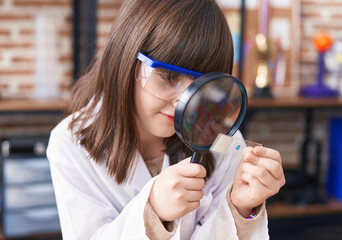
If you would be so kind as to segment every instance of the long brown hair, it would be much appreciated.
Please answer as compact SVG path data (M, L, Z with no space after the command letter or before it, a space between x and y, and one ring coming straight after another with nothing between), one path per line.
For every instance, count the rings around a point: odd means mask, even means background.
M134 159L139 143L139 138L134 115L135 110L134 101L134 71L137 64L136 54L141 52L154 59L200 72L207 73L212 71L231 73L233 61L233 46L229 29L225 18L221 10L214 0L127 0L121 8L119 15L114 23L106 46L102 55L98 58L90 71L76 82L74 87L70 111L75 113L69 127L76 135L77 140L88 150L89 156L97 162L105 162L109 174L115 177L115 181L119 184L127 181L134 168ZM175 135L165 140L166 152L170 157L170 164L174 164L188 156L190 152L180 140ZM208 178L214 169L214 163L212 158L209 154L203 164L207 168ZM98 102L102 100L100 108L96 109Z

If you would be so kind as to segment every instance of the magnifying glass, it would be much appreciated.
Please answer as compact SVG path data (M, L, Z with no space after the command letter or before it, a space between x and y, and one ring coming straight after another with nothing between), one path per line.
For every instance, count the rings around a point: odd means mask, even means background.
M194 81L182 94L179 99L175 112L174 123L177 136L194 152L190 162L195 163L199 163L204 155L209 153L210 148L219 134L223 134L231 136L236 132L241 124L246 112L247 104L247 95L246 90L243 85L239 80L228 74L222 73L214 72L203 75Z

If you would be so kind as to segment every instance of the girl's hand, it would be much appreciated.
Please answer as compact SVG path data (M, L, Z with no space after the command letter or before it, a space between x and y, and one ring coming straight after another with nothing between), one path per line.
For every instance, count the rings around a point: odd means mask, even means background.
M241 215L245 217L249 216L253 209L263 203L266 199L275 194L278 193L279 189L285 184L285 179L281 161L281 157L278 151L269 148L261 147L254 147L256 148L247 147L244 151L241 162L236 172L231 194L231 200Z
M173 221L196 209L200 204L200 200L204 195L203 189L205 185L204 177L206 176L206 171L204 167L199 164L190 163L190 158L189 158L169 167L162 171L155 181L152 187L149 198L150 203L157 214L162 221Z

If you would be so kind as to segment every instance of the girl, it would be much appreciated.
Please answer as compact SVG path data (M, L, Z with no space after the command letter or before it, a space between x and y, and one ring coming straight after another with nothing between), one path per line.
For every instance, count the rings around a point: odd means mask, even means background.
M194 71L205 73L214 71L232 73L233 47L230 33L225 17L214 0L126 0L111 30L105 50L89 72L77 82L73 96L70 116L61 122L52 132L47 153L50 163L62 230L63 239L207 239L268 239L267 220L264 204L265 200L276 193L285 182L279 153L272 149L260 147L246 148L243 153L237 150L223 155L208 154L201 164L189 163L190 152L175 134L173 119L178 95L195 79L186 75L151 67L145 62L156 60ZM238 131L233 138L243 138Z

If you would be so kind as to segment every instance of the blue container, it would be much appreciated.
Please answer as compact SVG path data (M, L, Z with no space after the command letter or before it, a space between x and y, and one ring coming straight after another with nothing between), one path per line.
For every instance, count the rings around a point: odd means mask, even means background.
M329 145L329 152L328 167L326 179L326 187L327 193L341 201L342 201L342 118L331 118L330 122Z

